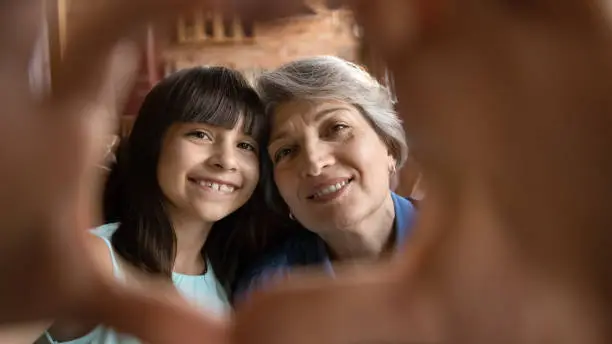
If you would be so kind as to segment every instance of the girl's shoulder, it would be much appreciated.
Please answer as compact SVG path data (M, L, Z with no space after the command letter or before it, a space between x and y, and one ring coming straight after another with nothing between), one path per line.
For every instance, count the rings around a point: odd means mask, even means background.
M103 269L105 273L113 275L120 278L122 277L121 270L119 267L119 261L112 246L111 240L112 236L119 226L119 223L110 223L92 229L89 231L91 235L89 240L90 246L90 252L92 252L92 257Z
M108 223L110 224L105 224L94 228L90 230L90 233L96 236L106 240L110 241L112 236L119 226L119 223Z

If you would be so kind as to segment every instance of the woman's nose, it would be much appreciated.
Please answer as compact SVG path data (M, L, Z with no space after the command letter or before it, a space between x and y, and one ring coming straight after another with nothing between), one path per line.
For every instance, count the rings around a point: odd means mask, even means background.
M329 145L318 141L316 142L310 142L305 145L305 149L303 149L301 158L302 162L300 168L302 177L317 176L323 173L325 169L334 164L334 158Z

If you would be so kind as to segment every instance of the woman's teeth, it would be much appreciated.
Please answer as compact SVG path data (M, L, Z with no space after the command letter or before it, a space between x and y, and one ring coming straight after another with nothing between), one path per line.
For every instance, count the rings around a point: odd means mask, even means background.
M313 198L318 198L332 193L337 192L344 188L344 187L350 183L350 180L345 180L345 181L328 186L319 191L314 194Z

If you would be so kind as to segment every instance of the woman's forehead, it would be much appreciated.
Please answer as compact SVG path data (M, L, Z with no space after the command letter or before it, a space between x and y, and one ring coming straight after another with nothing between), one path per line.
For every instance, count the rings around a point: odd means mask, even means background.
M272 126L272 131L281 129L288 121L299 119L308 122L316 122L324 116L334 112L341 111L358 112L358 110L352 105L344 101L332 99L318 99L314 100L292 100L278 105L275 109L271 124Z

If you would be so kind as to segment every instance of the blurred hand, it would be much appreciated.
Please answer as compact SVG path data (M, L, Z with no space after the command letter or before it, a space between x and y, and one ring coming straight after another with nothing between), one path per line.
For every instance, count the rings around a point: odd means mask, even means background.
M427 196L420 204L420 221L406 253L392 263L343 274L335 280L299 278L257 296L237 311L235 343L540 343L609 343L611 268L610 199L612 195L612 161L608 155L612 142L612 53L609 26L601 1L404 0L350 1L364 30L367 42L380 53L394 74L400 109L413 152L422 165L427 181Z
M96 166L105 154L106 138L113 133L117 123L117 112L129 93L139 58L137 48L124 41L130 34L151 21L173 19L181 11L195 5L223 10L241 10L258 19L281 16L299 8L294 5L268 7L248 2L237 3L187 0L114 0L91 3L96 9L72 27L62 62L53 78L53 92L41 98L33 96L28 83L28 66L40 27L42 9L40 0L3 1L0 5L0 94L3 109L0 115L0 153L2 189L0 193L0 217L3 230L0 235L0 323L81 317L111 325L121 331L132 333L151 343L202 343L203 338L212 343L221 342L225 337L226 324L209 319L190 307L175 294L161 288L129 289L102 275L89 257L85 237L100 208L100 173Z
M607 326L610 248L608 206L612 169L607 153L610 136L610 47L608 28L596 2L539 0L517 1L352 0L368 42L379 50L395 75L400 107L414 150L428 180L428 195L421 205L421 219L410 249L394 263L340 274L336 281L304 276L257 297L238 311L231 339L236 343L309 343L418 342L487 343L552 341L557 342L610 342L600 335ZM222 342L228 338L227 326L203 317L175 297L156 287L148 293L127 289L101 276L88 258L82 236L90 221L90 209L96 209L95 164L103 152L102 139L114 125L112 118L135 66L133 49L123 46L113 50L120 38L145 21L170 15L196 2L187 0L105 1L96 17L83 23L68 47L54 94L41 102L29 97L26 68L36 31L36 1L4 1L1 13L0 93L3 98L0 132L3 187L1 258L0 321L45 319L64 315L90 317L137 335L150 342ZM300 7L292 1L243 1L237 10L270 18ZM21 36L10 34L20 27Z

